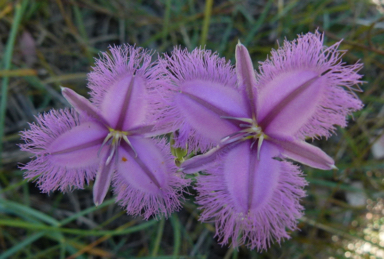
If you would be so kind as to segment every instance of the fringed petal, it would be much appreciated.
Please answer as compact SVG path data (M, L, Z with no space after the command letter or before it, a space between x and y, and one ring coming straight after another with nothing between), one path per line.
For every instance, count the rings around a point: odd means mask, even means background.
M284 137L286 138L278 137L271 137L267 140L280 148L282 157L294 160L301 163L318 169L327 170L336 169L334 160L323 151L319 148L308 143L302 140L297 140L290 137Z
M101 159L98 155L100 147L108 133L107 129L99 124L92 121L84 122L79 125L60 135L49 144L46 149L49 158L53 164L68 168L74 168L85 167L97 163Z
M159 104L158 110L164 111L160 114L162 123L170 125L175 129L179 129L179 134L175 141L175 146L185 148L187 142L189 150L198 150L205 151L218 143L220 139L229 134L233 133L236 129L231 122L220 118L221 116L244 117L248 116L247 108L242 99L242 97L236 86L236 77L232 67L223 59L218 57L217 54L207 50L196 49L190 53L186 50L176 48L170 56L159 62L159 66L163 68L163 72L169 79L169 83L164 85L161 89L161 93L163 96L163 102Z
M148 112L148 104L146 84L147 84L146 79L139 76L133 76L132 74L128 74L115 82L106 92L100 106L102 115L108 120L110 127L119 130L123 130L125 131L143 124L147 121L146 115Z
M156 124L156 118L158 118L158 104L161 98L158 93L158 90L165 81L162 71L155 63L151 63L152 53L142 48L138 48L128 45L110 47L109 53L102 53L100 58L96 60L96 65L88 76L89 83L88 86L91 90L92 101L100 108L103 115L108 121L111 127L120 130L126 131L132 128L149 124ZM171 132L173 129L163 128L160 132Z
M245 101L248 105L250 109L250 113L252 114L252 118L257 120L257 83L255 71L252 62L251 58L248 51L246 47L239 42L236 47L235 55L236 57L236 67L237 81L239 88L243 90Z
M289 238L287 230L296 230L297 219L301 217L303 208L299 203L300 198L305 197L304 187L306 183L301 173L297 167L288 162L275 160L273 156L279 154L279 150L268 143L264 143L261 149L260 160L256 158L254 150L250 148L251 142L247 141L230 151L223 159L218 161L216 166L207 171L209 175L202 175L198 178L197 187L199 194L197 201L203 210L200 220L204 222L214 220L216 225L216 233L222 245L231 241L234 248L244 244L250 248L260 251L267 249L274 240L278 242Z
M195 173L199 171L205 170L218 160L219 158L223 156L229 151L236 146L240 144L241 143L236 142L234 143L227 144L216 146L218 147L213 148L204 154L198 155L188 159L180 165L180 170L187 174Z
M321 87L324 80L311 72L296 72L287 73L276 79L269 86L269 100L265 106L261 108L262 112L260 117L259 125L262 127L266 134L276 134L281 133L283 128L284 134L294 136L307 122L317 109L317 105L322 96L321 90L323 90ZM264 107L268 105L270 107Z
M155 121L153 124L148 123L147 125L142 125L135 127L130 127L128 130L130 135L133 136L140 136L146 138L153 137L166 134L170 132L171 132L171 130L166 128L158 128Z
M103 52L98 60L97 58L94 66L93 71L88 74L88 79L89 81L88 86L90 89L93 103L98 106L103 102L105 94L117 83L126 78L135 75L142 78L147 78L147 75L151 67L151 53L143 48L136 48L135 46L125 45L120 46L112 46L109 48L109 52Z
M64 109L66 110L53 110L37 117L37 123L30 124L30 130L21 132L21 138L27 143L20 145L22 151L30 152L34 154L34 159L27 164L21 166L21 169L26 170L25 177L30 180L35 179L43 192L47 192L59 189L64 192L76 188L83 188L84 184L93 179L96 173L98 162L97 153L98 149L97 145L100 125L89 121L81 121L77 113L72 110ZM59 151L65 151L66 149L72 152L67 153ZM89 134L84 134L84 132L89 129Z
M182 84L182 87L186 87L184 91L178 93L175 97L174 107L178 110L186 125L187 123L200 134L210 140L214 144L218 144L222 138L237 131L239 129L232 122L224 119L221 117L233 117L246 115L246 113L241 111L241 96L233 89L227 88L217 84L213 84L209 82L200 81L196 80L196 81Z
M101 161L100 160L99 167L97 173L95 182L93 188L93 200L96 206L100 205L103 201L109 189L113 176L115 170L114 163L112 163L106 164L107 157L107 153Z
M262 121L279 102L285 98L304 82L314 76L321 77L315 84L320 89L309 99L313 102L309 107L309 111L302 109L296 113L297 121L296 132L285 132L285 134L291 133L302 139L306 137L318 137L323 136L328 137L333 133L335 129L334 125L346 126L346 117L363 106L360 100L354 95L353 90L358 91L361 89L355 85L361 83L360 78L362 76L357 73L361 68L363 64L357 63L354 65L346 65L341 60L343 52L337 50L339 46L339 42L327 48L323 46L323 36L317 32L315 34L309 33L305 35L301 35L298 39L291 42L285 41L283 47L271 52L271 57L266 61L261 63L260 70L261 74L258 79L259 101L258 105L259 111L259 120ZM288 130L293 131L296 129L291 125Z
M121 206L126 207L127 213L133 215L142 215L146 220L151 216L156 216L163 215L167 217L174 211L181 207L183 188L189 184L189 181L183 178L181 173L177 173L177 169L173 162L173 158L169 152L169 146L165 145L165 141L163 140L156 144L153 140L138 138L130 138L130 141L138 156L126 145L122 145L118 152L117 171L113 180L114 191Z
M68 88L62 87L62 93L65 98L78 113L84 116L88 116L103 124L103 125L107 125L107 121L102 117L100 113L96 108L89 100L73 91L73 90Z

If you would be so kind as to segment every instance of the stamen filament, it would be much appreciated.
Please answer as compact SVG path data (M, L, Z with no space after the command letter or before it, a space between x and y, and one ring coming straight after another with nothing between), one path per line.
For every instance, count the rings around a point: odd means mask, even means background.
M225 116L221 116L219 117L223 119L234 120L246 122L252 124L254 121L252 119L248 118L241 118L235 117Z
M259 138L257 152L257 158L259 161L260 157L260 152L261 148L264 138L264 134L262 133Z
M221 116L221 118L225 119L234 120L245 122L238 125L242 129L225 137L221 139L221 143L224 144L228 144L236 142L247 141L245 140L253 139L252 144L251 142L250 148L252 149L256 142L257 141L258 142L257 153L257 158L259 161L261 147L263 142L267 137L263 132L261 127L259 126L258 125L254 119L246 118L241 118L225 116Z
M242 134L243 136L242 132L243 133L247 132L243 130L239 131L238 131L227 136L221 139L221 142L224 142L229 139L237 135Z
M120 131L110 128L109 129L109 133L104 140L98 152L99 156L101 149L105 146L103 145L107 144L109 141L111 145L110 149L110 153L107 159L106 160L106 165L109 165L113 158L114 156L116 165L117 163L118 149L120 145L122 138L125 141L135 154L135 157L137 157L137 153L128 138L127 135L129 135L129 132L124 131Z
M112 143L112 145L111 152L106 161L106 166L109 165L109 164L111 161L117 148L116 142L114 143Z
M257 140L258 139L253 139L255 140L251 143L250 148L251 149L252 149Z
M111 131L104 140L98 151L98 156L100 156L100 153L102 149L109 139L112 138L113 135Z
M123 137L124 141L128 144L135 154L135 158L137 158L137 153L133 146L129 140L126 135L123 135Z

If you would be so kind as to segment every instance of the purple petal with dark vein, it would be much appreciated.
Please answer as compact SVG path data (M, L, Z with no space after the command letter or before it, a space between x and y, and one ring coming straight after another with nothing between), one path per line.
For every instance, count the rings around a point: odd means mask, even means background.
M112 87L122 79L133 75L148 79L150 83L149 84L153 83L152 75L150 67L152 67L151 59L152 51L138 47L124 44L117 46L110 46L106 52L100 53L99 58L95 60L95 64L88 76L88 87L91 91L92 100L98 108L104 102L105 94L109 92L111 87ZM124 95L121 91L120 95Z
M179 128L179 137L175 139L177 147L185 147L187 143L189 151L200 149L203 153L216 145L222 136L214 137L214 140L210 139L213 134L208 133L208 137L204 136L207 130L205 129L200 132L200 127L208 128L208 130L213 131L209 124L205 127L203 123L195 123L191 126L185 119L185 113L189 114L187 104L186 109L181 110L177 99L180 95L180 92L187 92L210 102L216 106L230 113L235 112L230 116L243 117L249 117L249 115L237 115L235 111L240 106L242 113L247 112L245 107L243 112L242 106L246 106L238 89L236 84L237 80L233 68L228 61L209 50L200 49L196 49L190 52L186 49L175 48L171 56L165 55L164 59L159 58L159 77L168 79L169 82L163 82L162 87L158 88L162 98L156 92L157 104L155 111L161 111L158 114L161 122L173 130ZM193 112L190 116L199 116L199 112Z
M165 161L166 157L151 139L147 139L136 137L128 138L137 153L137 156L127 144L123 143L119 150L118 167L117 173L125 178L128 183L135 188L146 193L155 194L159 194L163 188L165 188L168 182L168 173Z
M127 132L128 130L130 136L131 136L152 137L169 133L170 132L169 127L165 128L156 128L156 125L154 124L151 125L138 126L136 127L127 129Z
M197 80L193 82L184 83L182 92L181 92L175 96L175 106L179 111L184 121L184 123L190 125L196 132L205 137L210 139L214 143L218 144L220 139L234 132L238 131L238 122L226 120L221 118L222 116L231 117L249 117L247 110L242 101L240 93L235 90L228 87L225 87L218 83L208 82Z
M304 121L306 117L310 117L304 125L292 122L287 128L291 131L301 126L297 132L290 132L290 134L303 140L307 137L316 138L320 136L330 137L336 130L335 125L339 125L344 128L347 124L346 117L355 111L361 109L363 105L358 98L351 90L360 90L355 84L363 83L359 80L362 76L357 73L361 68L362 64L347 65L341 59L346 51L338 51L340 41L329 47L324 46L324 35L316 31L314 34L310 33L303 35L299 35L297 39L292 42L285 40L283 45L276 50L272 51L268 59L264 62L260 62L258 81L258 85L259 111L264 117L258 116L259 122L264 119L269 112L288 93L295 89L294 88L308 80L313 76L321 76L321 84L316 82L319 88L319 93L307 98L314 103L304 109L300 110L300 118ZM273 128L280 130L280 125ZM287 124L292 117L288 116ZM313 111L313 107L317 108Z
M217 159L218 158L222 156L227 152L238 145L239 145L239 141L234 143L224 144L211 149L211 150L204 154L200 155L198 155L187 160L181 164L180 169L181 170L186 174L195 173L206 169L214 163Z
M108 131L105 127L94 121L88 121L90 122L85 122L80 125L75 127L59 136L47 147L47 152L49 152L51 156L51 162L57 165L64 166L68 168L85 167L97 163L99 159L97 154L101 144L108 133Z
M93 188L93 199L96 206L100 205L103 201L109 189L109 188L113 174L114 163L109 163L107 166L105 162L106 158L100 161L100 163L95 182Z
M233 201L236 208L236 212L246 215L249 211L254 212L260 210L264 205L269 203L277 185L279 179L280 167L280 162L272 158L279 154L279 150L275 146L268 143L263 144L260 151L260 159L257 158L257 147L250 148L251 141L245 141L230 150L223 161L223 176Z
M122 107L119 112L119 116L116 127L118 129L122 129L122 128L124 124L128 109L128 105L130 104L132 97L133 87L135 79L135 78L136 77L132 76L130 81L127 87L128 88L123 90L125 90L124 97L124 102L122 103Z
M166 181L159 192L153 190L154 185L149 183L149 192L147 188L142 186L142 182L147 180L145 175L140 175L142 172L140 167L137 173L132 170L129 165L120 167L120 171L114 175L113 184L117 202L126 209L127 213L131 215L139 215L147 219L151 216L157 217L162 216L168 217L173 211L180 209L183 198L183 188L189 184L189 180L185 180L182 173L176 173L177 168L174 163L174 158L169 151L169 145L167 145L165 139L160 140L151 140L152 144L155 145L155 153L161 152L163 158L160 164L166 175ZM131 163L128 159L128 153L127 156L119 156L118 164L130 163L134 164L133 157ZM137 181L132 180L135 176ZM157 174L158 172L153 173Z
M297 228L297 219L301 217L303 208L300 204L300 198L305 197L304 187L306 183L298 167L286 161L278 161L271 158L279 154L279 150L271 144L267 143L262 146L261 160L255 160L253 194L251 210L245 214L248 199L246 189L249 185L248 178L250 170L249 163L250 157L241 154L251 153L248 146L238 146L221 159L217 166L210 168L207 173L199 176L195 187L199 194L196 199L202 210L199 221L206 222L215 222L216 235L220 244L225 246L229 241L234 248L244 244L251 249L255 249L259 252L268 248L274 242L280 243L284 239L289 238L289 232Z
M291 138L285 138L270 136L266 141L274 144L282 149L282 153L283 157L288 158L309 166L320 169L326 170L335 169L335 165L334 160L323 151L319 148L300 140L294 140Z
M306 124L316 111L318 103L321 98L322 84L322 80L316 73L309 71L296 71L282 75L281 75L274 80L265 88L267 93L259 94L262 100L260 111L260 119L259 124L264 130L266 134L277 134L283 130L285 135L294 135Z
M256 87L257 83L254 68L248 51L245 46L240 43L236 47L236 53L235 51L236 61L236 72L237 76L238 84L240 88L245 90L245 94L246 94L245 98L250 108L253 118L257 120L257 89Z
M89 116L95 119L105 125L107 125L106 121L101 115L95 107L90 101L84 97L78 94L74 91L73 90L68 88L62 87L62 93L65 98L78 113L81 114Z
M64 110L52 110L48 113L40 115L36 117L36 123L30 124L30 130L21 132L21 136L25 143L20 145L21 149L34 154L34 159L22 167L25 178L36 182L43 192L50 192L59 189L63 192L77 188L81 189L95 177L99 161L97 158L97 148L87 148L82 150L86 152L76 153L81 157L78 162L76 154L74 160L70 158L65 161L59 161L66 155L49 155L49 150L50 146L68 132L74 129L77 133L79 125L86 125L86 122L80 122L79 115L74 109L70 110L66 109ZM60 148L62 143L57 142L56 148ZM76 137L69 134L69 141ZM61 141L66 144L65 140ZM84 127L79 128L84 130ZM94 152L94 158L92 155Z
M109 122L112 128L125 131L130 128L145 124L146 118L146 114L148 109L148 105L146 85L146 80L138 76L128 75L115 82L114 85L107 89L101 104L101 113Z

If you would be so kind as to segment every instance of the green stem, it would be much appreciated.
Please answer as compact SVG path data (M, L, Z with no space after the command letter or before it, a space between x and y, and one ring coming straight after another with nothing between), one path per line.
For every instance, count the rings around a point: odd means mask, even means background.
M209 28L210 21L212 9L213 4L213 0L206 0L206 2L204 14L203 28L202 29L200 45L203 46L206 44L207 37Z
M154 248L152 253L152 257L156 257L159 249L161 240L163 233L165 221L163 217L159 223L158 230L156 237Z
M142 230L148 228L156 223L155 219L130 228L121 230L115 229L117 230L85 230L79 229L63 228L32 223L16 220L0 220L0 226L4 226L21 228L35 230L43 230L53 232L59 232L76 235L87 236L98 236L109 235L113 236L118 235L124 235Z
M175 256L175 257L179 255L179 253L181 242L181 228L179 220L177 216L178 215L174 213L171 217L171 222L173 226L174 232L174 247L173 256Z
M162 30L163 36L162 34L163 45L165 44L167 36L168 36L169 30L169 25L171 10L171 0L166 0L166 7L164 16L163 31Z

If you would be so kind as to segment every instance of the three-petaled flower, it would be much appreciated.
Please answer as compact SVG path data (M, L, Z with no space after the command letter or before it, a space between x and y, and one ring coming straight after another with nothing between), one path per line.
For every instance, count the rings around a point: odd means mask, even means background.
M111 55L105 54L97 62L93 72L89 75L92 103L69 88L63 88L62 93L75 110L52 111L37 118L37 124L31 124L31 130L22 132L22 138L27 142L21 146L22 150L34 153L36 158L22 168L26 170L25 177L31 179L36 177L41 189L46 192L58 189L65 191L72 188L82 188L84 183L96 178L93 189L95 205L102 203L112 181L118 202L127 208L129 214L142 215L146 218L159 214L166 215L179 208L182 190L188 183L177 171L165 140L157 140L148 138L167 132L154 129L155 122L152 118L151 102L154 88L160 82L156 77L156 67L151 62L151 55L140 48L124 46L110 49Z
M199 175L197 183L198 196L197 200L203 210L200 221L215 220L217 234L224 245L231 237L233 246L244 244L259 250L266 249L274 239L279 242L284 238L289 238L287 230L295 230L297 220L302 214L302 207L298 200L305 195L303 188L306 184L298 167L285 160L290 159L312 167L327 170L335 168L334 160L320 149L304 141L306 137L316 138L323 136L329 137L335 129L334 125L346 126L346 116L361 108L362 104L351 91L353 85L359 83L360 75L356 72L361 68L361 64L347 66L341 62L341 53L337 50L339 43L327 48L323 46L322 36L318 33L301 36L291 43L285 40L284 46L273 52L270 59L260 65L260 73L255 72L247 49L240 42L236 48L236 69L209 51L197 49L190 53L176 48L171 56L167 56L160 63L163 68L168 84L163 84L162 123L177 131L176 146L183 147L188 146L189 150L209 151L205 154L193 157L181 164L181 170L189 174L203 169L207 174Z

